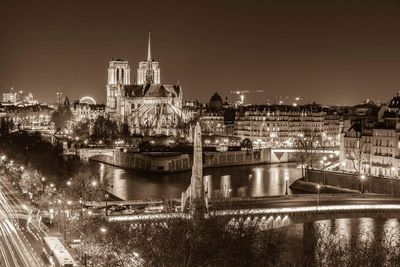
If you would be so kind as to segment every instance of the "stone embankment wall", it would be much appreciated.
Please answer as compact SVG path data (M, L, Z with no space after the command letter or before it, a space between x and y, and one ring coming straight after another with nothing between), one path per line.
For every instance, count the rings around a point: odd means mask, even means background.
M138 170L163 173L176 172L190 170L193 163L192 155L188 154L166 153L149 153L145 154L137 153L131 153L115 150L113 156L103 155L96 155L90 158L93 160L102 162L117 166ZM203 152L204 166L205 167L240 166L275 162L276 161L271 159L271 149L264 149L251 152L243 151L211 152ZM286 157L283 162L287 161Z
M308 170L308 181L311 182L323 184L325 179L326 184L336 186L352 189L359 190L361 189L361 183L360 176L358 175L340 172L331 172L327 171L323 172L318 170ZM366 176L365 183L364 181L365 191L368 192L382 194L400 194L400 179L394 179L370 176Z

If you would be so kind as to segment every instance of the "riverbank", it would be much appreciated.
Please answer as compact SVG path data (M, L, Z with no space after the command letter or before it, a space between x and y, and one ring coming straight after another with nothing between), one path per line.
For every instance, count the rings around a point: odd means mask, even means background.
M357 190L354 190L346 188L342 188L337 186L325 185L317 183L310 182L306 182L302 179L299 179L290 185L290 189L295 193L312 193L317 194L318 192L321 193L361 193ZM318 184L320 187L319 191L318 189Z
M144 171L152 173L173 173L191 170L193 163L193 155L189 153L158 152L138 153L126 152L118 150L113 150L110 156L110 150L102 154L94 155L89 151L80 150L78 155L92 155L89 157L85 157L91 160L129 169L140 171ZM262 149L249 152L250 151L240 151L210 152L203 152L203 167L206 168L219 167L242 166L276 162L271 160L271 149Z

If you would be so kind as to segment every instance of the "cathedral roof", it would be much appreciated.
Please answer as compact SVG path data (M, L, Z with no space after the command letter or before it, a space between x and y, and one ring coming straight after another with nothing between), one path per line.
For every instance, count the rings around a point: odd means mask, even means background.
M216 101L217 102L221 102L222 104L222 99L220 95L216 92L217 93L213 93L215 94L211 97L210 102Z
M178 97L182 88L178 85L172 85L156 84L152 84L150 85L128 85L124 86L125 92L125 96L132 97Z

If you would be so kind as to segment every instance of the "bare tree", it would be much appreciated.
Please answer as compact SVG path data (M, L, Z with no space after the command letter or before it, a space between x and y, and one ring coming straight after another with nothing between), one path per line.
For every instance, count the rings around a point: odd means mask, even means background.
M294 142L294 146L297 150L297 159L299 164L301 164L302 172L302 177L304 177L307 183L308 179L307 171L309 167L313 167L313 164L316 159L316 152L319 140L318 136L317 136L313 130L311 130L309 135L301 134L296 138Z
M354 146L347 149L346 152L346 159L348 159L351 163L352 168L356 174L361 174L363 170L363 166L367 161L366 144L362 144L358 141Z

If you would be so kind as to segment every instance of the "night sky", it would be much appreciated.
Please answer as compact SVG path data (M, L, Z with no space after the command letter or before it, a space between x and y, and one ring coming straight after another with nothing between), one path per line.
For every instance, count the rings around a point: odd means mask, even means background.
M273 101L286 96L301 96L308 102L314 101L326 104L355 104L367 99L388 101L400 88L400 0L353 1L262 0L142 1L72 1L34 1L2 0L0 7L0 88L2 92L8 91L13 85L15 89L30 91L41 101L55 102L57 86L72 100L89 94L100 102L105 101L108 62L113 58L122 58L128 60L132 69L131 76L135 75L138 62L146 58L147 36L151 24L153 57L160 62L162 82L166 84L180 82L183 87L185 99L198 99L206 102L215 91L233 100L238 98L229 91L250 90L255 93L246 95L245 101L262 102ZM254 92L263 89L263 94Z

